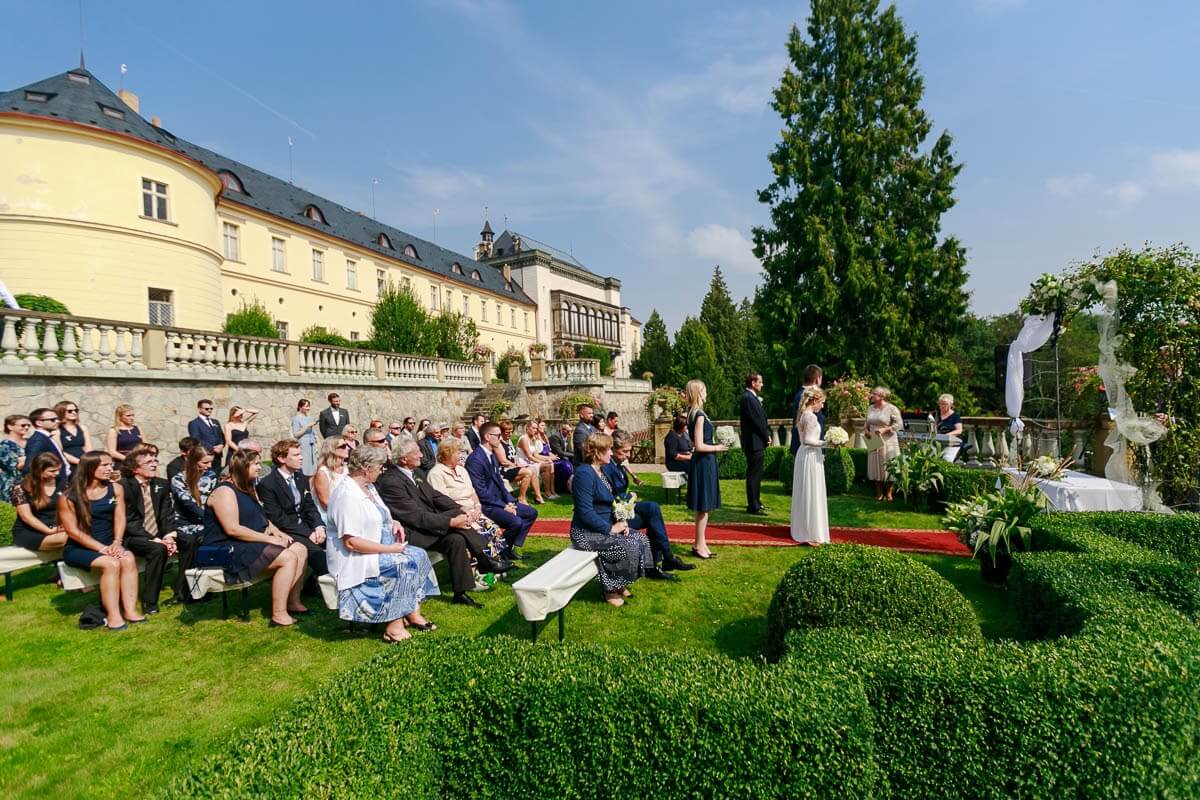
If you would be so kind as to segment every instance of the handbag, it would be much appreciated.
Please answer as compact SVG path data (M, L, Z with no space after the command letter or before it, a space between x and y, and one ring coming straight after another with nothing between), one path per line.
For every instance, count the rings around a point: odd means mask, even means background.
M232 544L222 544L218 545L200 545L196 550L194 567L200 569L212 569L216 568L231 569L233 565L233 558L234 548Z

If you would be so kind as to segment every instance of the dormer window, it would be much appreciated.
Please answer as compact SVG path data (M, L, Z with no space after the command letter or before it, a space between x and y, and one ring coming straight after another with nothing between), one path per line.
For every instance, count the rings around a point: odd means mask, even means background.
M104 115L119 120L124 120L125 116L124 111L101 104L98 105Z
M239 178L231 172L226 170L222 170L218 174L221 181L226 190L243 194L247 194Z
M377 245L382 248L389 249L389 250L394 249L389 237L384 233L381 232L377 238Z
M49 101L54 95L49 93L30 91L25 91L25 101L44 103Z
M421 259L417 251L413 245L407 244L404 249L404 256L415 259Z
M464 272L461 266L458 262L454 262L451 266L451 270L453 274L459 275L463 275Z
M482 281L482 276L478 270L473 270L471 274L471 279L478 281Z
M86 74L74 72L68 72L67 76L70 81L86 85L90 84L90 77Z
M321 224L327 224L325 217L319 208L314 205L308 205L304 211L304 216L314 222Z

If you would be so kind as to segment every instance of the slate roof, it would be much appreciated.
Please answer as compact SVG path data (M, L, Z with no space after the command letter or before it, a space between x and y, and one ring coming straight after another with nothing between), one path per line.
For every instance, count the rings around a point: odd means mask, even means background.
M597 274L585 266L571 254L537 240L524 234L506 229L495 241L494 245L496 254L502 249L505 257L512 255L512 239L514 235L520 238L522 252L538 250L558 260L590 274Z
M215 172L232 172L245 190L245 194L225 188L221 196L322 234L347 240L366 250L409 263L457 284L486 290L524 305L536 305L514 280L509 290L500 271L460 254L360 214L340 204L190 142L146 121L85 68L80 68L0 94L0 115L13 112L88 125L149 142L196 160ZM304 213L310 204L320 209L326 224L309 219ZM381 232L390 240L392 250L378 243ZM417 257L404 256L405 245L412 245ZM458 275L451 270L454 263L459 263L464 274ZM47 100L30 99L30 94L47 96ZM471 279L473 270L479 271L481 281Z

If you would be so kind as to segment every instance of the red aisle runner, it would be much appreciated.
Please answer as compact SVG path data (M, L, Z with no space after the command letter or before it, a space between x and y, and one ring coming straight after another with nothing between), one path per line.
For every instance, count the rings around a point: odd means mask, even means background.
M942 530L880 529L833 527L831 531L831 540L836 543L852 543L884 547L903 551L968 556L972 553L951 532ZM710 524L707 529L706 538L711 544L763 546L799 546L790 538L789 526L745 523ZM570 519L538 519L530 534L560 537L569 536ZM693 527L691 523L666 523L670 539L677 544L692 541Z

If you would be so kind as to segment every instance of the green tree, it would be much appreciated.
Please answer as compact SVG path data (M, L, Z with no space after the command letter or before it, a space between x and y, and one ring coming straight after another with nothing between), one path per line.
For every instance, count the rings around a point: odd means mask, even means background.
M746 337L743 319L731 297L719 265L714 268L709 290L702 301L700 319L713 341L718 365L724 377L725 386L729 389L717 400L710 400L709 409L713 418L720 419L732 418L736 413L734 392L743 385L745 373L751 368L746 347Z
M226 333L247 336L266 338L279 338L279 332L275 321L263 302L253 297L249 302L243 299L239 310L231 313L227 317L222 330Z
M419 301L410 285L396 283L389 281L372 310L371 317L372 332L371 345L374 349L405 354L433 356L436 351L436 345L429 334L431 323L429 315Z
M478 330L476 324L468 317L460 313L444 309L430 321L427 332L432 344L433 354L441 358L462 361L467 361L478 339Z
M350 340L343 336L335 329L329 329L320 325L311 325L301 333L299 341L305 343L329 345L344 347L353 347L354 345Z
M69 315L69 310L63 303L49 296L34 294L17 294L14 298L22 310Z
M614 371L613 355L611 351L599 345L589 343L581 346L578 351L577 357L583 359L597 359L600 363L600 370L602 375L612 375Z
M690 379L704 380L708 390L707 409L723 408L729 404L730 389L718 363L714 343L705 326L697 318L688 317L675 335L673 374L674 383L683 388ZM709 415L715 419L721 418L712 410Z
M642 329L642 345L638 355L631 364L631 375L638 379L646 371L653 373L653 386L665 385L671 382L672 348L668 332L664 322L658 311L654 309Z
M888 384L906 398L920 396L935 372L945 391L959 382L949 355L952 335L967 307L965 251L955 238L941 238L941 216L954 205L953 182L961 167L952 156L950 135L944 132L927 146L932 124L919 106L923 93L915 39L907 35L894 6L880 13L878 0L812 0L806 36L794 26L786 44L790 62L774 95L773 107L784 119L783 137L769 157L776 179L758 195L770 208L770 224L754 230L755 250L765 269L755 302L769 351L764 364L774 398L796 390L805 363L820 363L828 375L853 374Z

